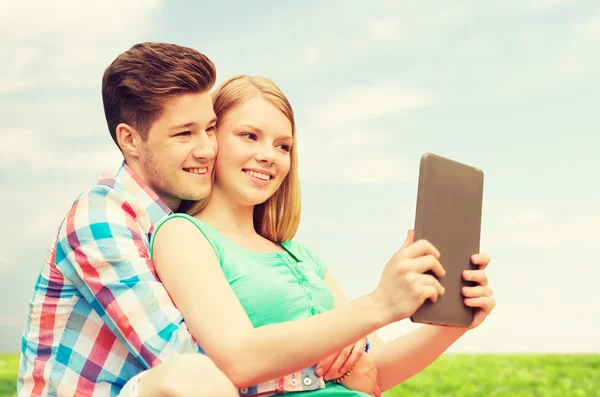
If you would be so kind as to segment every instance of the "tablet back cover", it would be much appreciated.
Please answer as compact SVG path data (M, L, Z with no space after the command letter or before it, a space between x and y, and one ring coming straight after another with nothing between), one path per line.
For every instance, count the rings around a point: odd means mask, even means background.
M464 297L461 291L463 286L473 285L463 280L462 275L463 270L478 268L469 260L472 255L479 252L480 242L483 189L483 172L476 168L430 153L425 153L421 159L419 177L415 223L415 240L425 239L431 242L441 253L439 260L447 273L440 281L446 292L434 304L428 299L411 317L412 322L465 327L473 322L474 309L464 305Z

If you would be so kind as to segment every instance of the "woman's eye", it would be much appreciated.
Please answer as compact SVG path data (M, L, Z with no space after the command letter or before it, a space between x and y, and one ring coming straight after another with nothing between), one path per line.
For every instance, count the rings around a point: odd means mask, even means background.
M213 127L209 127L206 131L208 135L212 135L216 133L216 126L211 126Z
M280 147L279 148L284 151L287 152L289 152L291 149L290 145L286 144L282 144L278 146Z
M252 133L242 133L241 136L251 140L257 140L257 138L256 134Z
M176 136L187 136L191 135L191 132L189 131L183 131L185 132L181 132L175 135Z

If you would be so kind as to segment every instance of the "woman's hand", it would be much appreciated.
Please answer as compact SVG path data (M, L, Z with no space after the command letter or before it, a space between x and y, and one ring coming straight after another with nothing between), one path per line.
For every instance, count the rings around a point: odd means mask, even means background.
M366 344L366 339L362 338L353 345L348 346L338 353L334 353L325 359L319 362L315 370L315 374L327 381L340 377L353 368L358 361L363 355Z
M462 292L465 298L464 301L466 306L477 308L473 321L469 329L474 329L482 323L492 311L496 304L492 289L488 286L488 279L485 270L491 260L489 255L480 253L472 256L471 261L480 268L476 270L467 270L463 272L463 278L467 281L475 282L477 285L469 287L463 287Z

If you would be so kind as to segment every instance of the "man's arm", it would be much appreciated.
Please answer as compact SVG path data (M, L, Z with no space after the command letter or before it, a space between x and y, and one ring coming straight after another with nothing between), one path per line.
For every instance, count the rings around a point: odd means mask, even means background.
M142 229L136 220L136 214L131 206L112 190L99 187L86 194L82 195L72 208L61 227L57 246L56 265L75 286L98 313L106 324L136 358L147 368L151 368L173 354L180 352L199 352L200 348L185 325L180 312L173 303L163 285L156 277Z

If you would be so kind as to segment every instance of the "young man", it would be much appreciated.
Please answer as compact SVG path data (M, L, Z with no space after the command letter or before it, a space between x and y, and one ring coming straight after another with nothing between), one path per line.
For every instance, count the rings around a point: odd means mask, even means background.
M106 69L103 79L102 92L106 117L111 136L123 154L125 160L115 177L104 175L77 199L64 219L57 236L50 248L35 286L22 343L22 351L17 387L19 396L116 396L127 381L146 370L140 382L130 382L126 393L135 394L138 387L142 395L237 395L235 387L201 352L163 286L156 278L147 247L155 223L180 205L181 199L196 200L208 197L211 186L211 173L217 149L214 133L216 121L209 91L215 83L216 75L213 63L205 56L190 48L160 43L141 43L122 54Z

